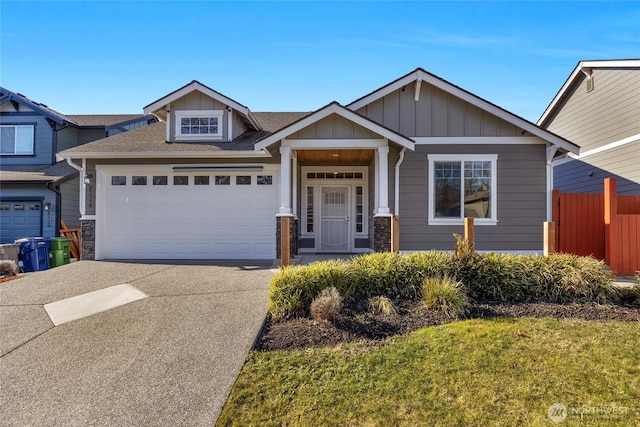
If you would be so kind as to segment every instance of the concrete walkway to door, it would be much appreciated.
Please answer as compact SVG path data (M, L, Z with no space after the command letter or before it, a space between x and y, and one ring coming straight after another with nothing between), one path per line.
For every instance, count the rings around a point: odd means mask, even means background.
M182 263L128 263L81 261L0 284L0 425L109 425L149 426L182 425L213 425L256 337L266 314L269 283L273 275L269 262L222 262L210 265Z

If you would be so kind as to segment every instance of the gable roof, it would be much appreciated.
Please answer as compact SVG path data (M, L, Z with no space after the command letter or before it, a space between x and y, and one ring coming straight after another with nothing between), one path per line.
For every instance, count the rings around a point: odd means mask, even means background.
M640 59L629 59L625 60L596 60L580 61L574 69L568 78L547 107L537 122L538 126L547 126L546 120L551 117L559 105L561 105L565 97L569 95L569 89L581 78L583 74L589 76L593 69L640 69Z
M50 108L44 104L36 102L19 93L11 91L3 87L0 87L0 105L6 102L13 102L21 104L42 115L56 123L62 125L65 123L76 124L73 120L66 116Z
M490 113L532 134L541 138L565 151L577 154L579 151L579 146L555 134L540 127L533 123L463 89L421 68L417 69L374 91L354 101L345 107L355 111L413 82L425 82L434 86L481 109Z
M407 137L361 115L341 105L338 102L334 101L329 104L285 127L260 140L256 144L256 150L262 150L282 139L332 114L336 114L378 134L385 138L389 139L405 148L414 149L414 141Z
M234 109L247 118L247 119L256 130L262 130L260 125L247 107L207 86L195 80L155 101L144 107L144 114L155 114L162 110L166 105L194 91L198 91ZM167 117L160 117L164 119Z

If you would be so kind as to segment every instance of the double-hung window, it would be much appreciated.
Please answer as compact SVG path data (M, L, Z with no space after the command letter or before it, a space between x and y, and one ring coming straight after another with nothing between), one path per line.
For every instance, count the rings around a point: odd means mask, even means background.
M176 121L175 128L175 136L176 140L214 140L223 138L223 110L179 110L175 112Z
M461 224L465 217L476 218L476 224L490 224L495 225L497 221L497 186L496 179L497 155L429 155L429 194L428 221L430 225Z
M34 154L34 125L0 125L0 154L5 155L30 155Z

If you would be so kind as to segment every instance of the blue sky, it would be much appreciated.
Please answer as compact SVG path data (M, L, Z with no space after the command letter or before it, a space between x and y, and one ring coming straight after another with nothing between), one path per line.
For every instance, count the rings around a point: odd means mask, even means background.
M103 2L16 2L0 1L0 84L66 114L139 113L144 106L195 79L248 106L252 111L312 111L334 100L346 104L411 71L420 67L535 123L579 60L640 58L640 2L556 2L550 1L528 2L267 2L179 2L125 1Z

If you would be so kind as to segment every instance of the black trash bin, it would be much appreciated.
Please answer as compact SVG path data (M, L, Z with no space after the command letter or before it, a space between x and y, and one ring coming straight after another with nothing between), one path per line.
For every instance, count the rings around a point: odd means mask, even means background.
M49 267L49 256L50 242L48 238L36 237L34 238L29 238L16 240L16 243L20 244L20 255L23 262L23 267L26 272L33 272L47 270Z

